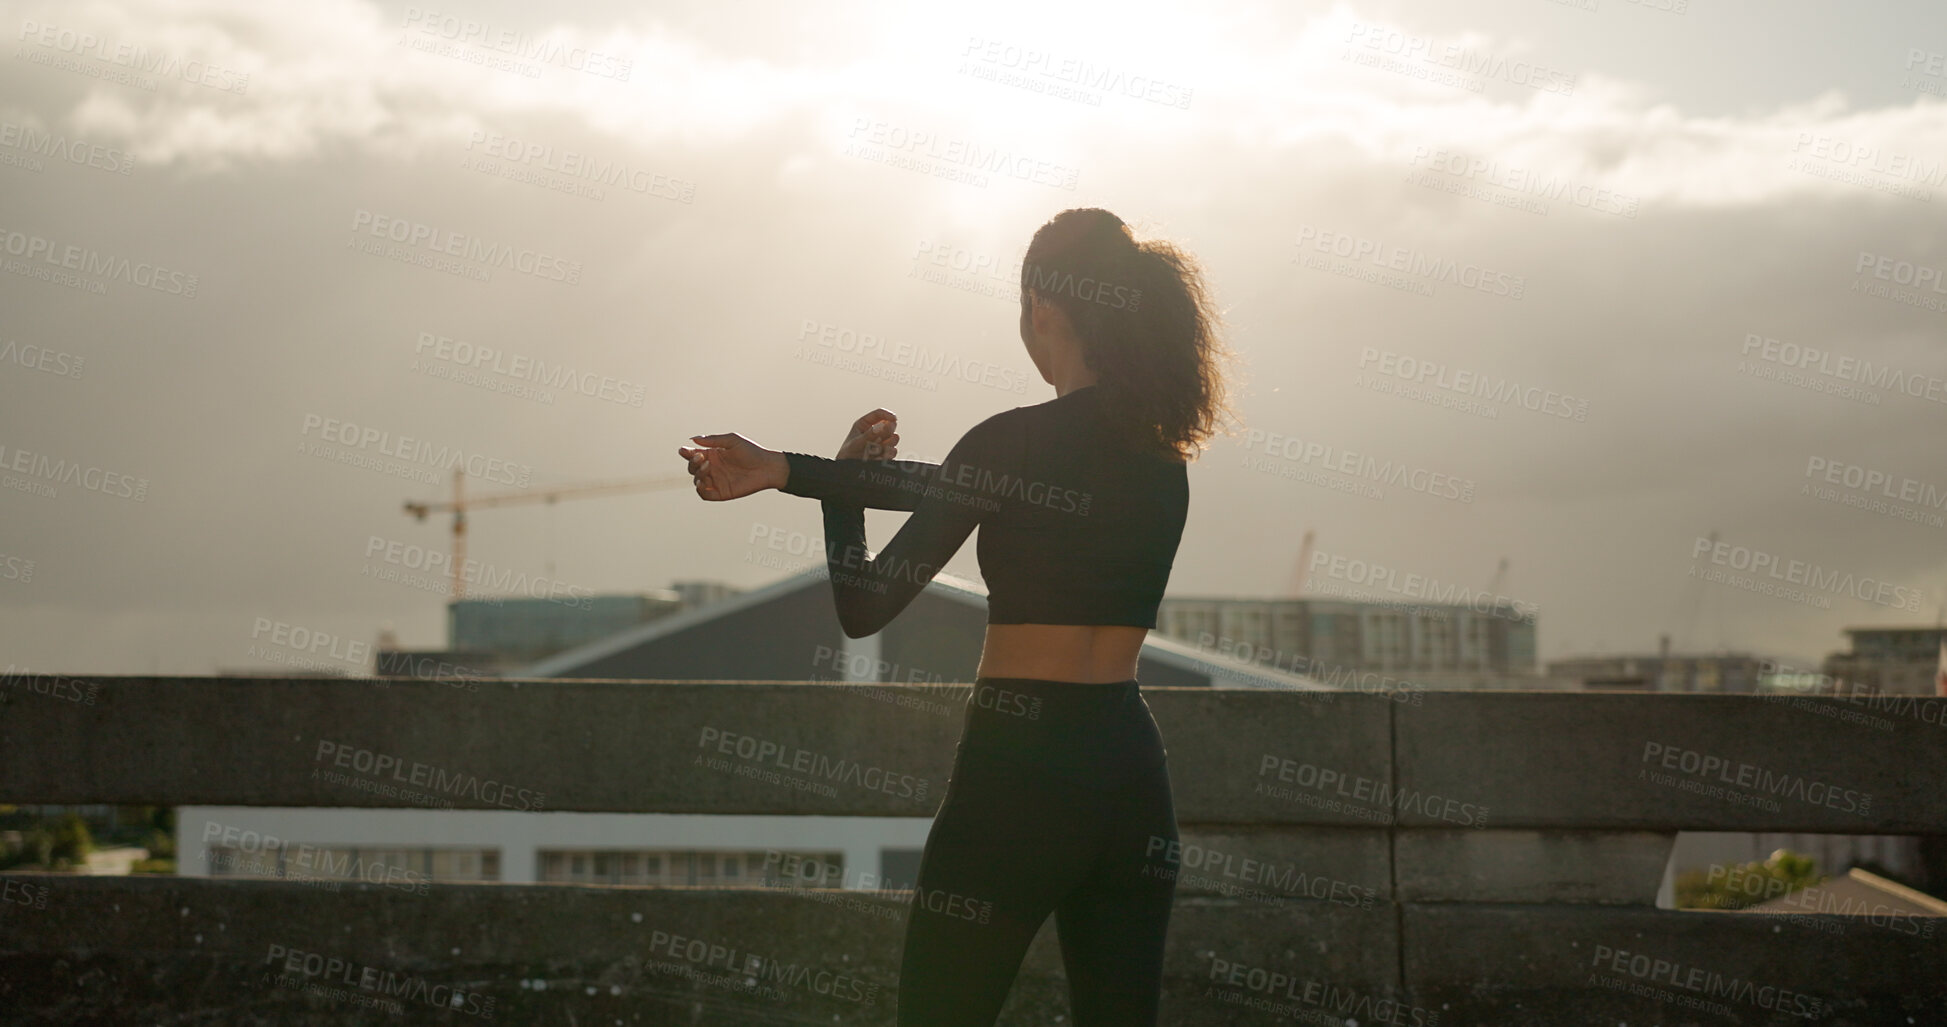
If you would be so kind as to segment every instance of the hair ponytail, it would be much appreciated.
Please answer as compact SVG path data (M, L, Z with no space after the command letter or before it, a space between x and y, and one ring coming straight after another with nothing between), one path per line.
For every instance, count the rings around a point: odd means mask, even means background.
M1136 448L1180 459L1192 456L1215 431L1218 411L1227 409L1218 358L1226 354L1217 332L1218 320L1198 266L1190 255L1164 240L1138 241L1120 217L1096 207L1062 211L1036 231L1022 266L1023 318L1034 296L1051 303L1066 316L1103 393L1103 410L1115 434Z

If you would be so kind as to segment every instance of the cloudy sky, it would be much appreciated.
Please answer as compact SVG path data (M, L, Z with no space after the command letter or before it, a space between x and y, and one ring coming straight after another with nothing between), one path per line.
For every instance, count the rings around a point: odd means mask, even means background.
M1313 590L1333 588L1405 595L1423 578L1487 590L1539 608L1542 656L1655 647L1657 638L1816 660L1853 624L1933 624L1947 590L1947 8L1915 2L1856 8L1807 0L1513 0L1175 5L635 4L409 6L336 0L290 3L0 3L0 663L42 671L199 673L259 665L266 621L368 643L384 628L416 647L445 641L439 573L414 566L447 546L444 518L415 523L400 504L447 495L457 461L475 493L667 474L682 488L477 512L471 554L498 580L608 593L705 578L756 588L816 557L817 504L773 493L725 505L697 500L674 451L691 434L736 430L769 447L831 454L855 417L880 405L900 414L905 454L937 460L973 422L1054 396L1022 351L1009 281L1034 227L1067 206L1104 206L1197 254L1224 311L1239 421L1192 465L1192 513L1169 588L1175 596L1287 594L1305 530L1318 533ZM880 546L903 515L872 513L868 532ZM971 543L948 569L978 576Z

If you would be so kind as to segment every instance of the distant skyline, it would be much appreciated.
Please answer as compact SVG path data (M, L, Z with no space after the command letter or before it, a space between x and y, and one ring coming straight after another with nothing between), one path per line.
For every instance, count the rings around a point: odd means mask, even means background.
M1191 465L1192 508L1168 595L1263 597L1287 592L1306 530L1328 560L1311 579L1396 599L1430 581L1498 592L1538 610L1540 657L1727 648L1812 662L1845 646L1844 627L1937 624L1947 598L1947 10L1935 5L1612 0L1165 5L627 4L207 3L0 3L0 616L0 665L46 672L195 674L260 665L266 623L369 646L383 629L414 649L443 644L446 517L415 521L401 504L446 498L457 465L477 492L685 472L674 450L693 434L736 430L771 448L832 454L852 420L878 406L899 413L904 455L938 460L968 427L998 410L1052 399L1018 341L1014 274L1032 230L1064 207L1103 206L1196 254L1225 313L1240 424ZM820 559L818 504L774 493L718 505L678 489L477 512L468 542L487 579L574 594L639 592L702 579L755 589ZM871 512L867 537L881 548L904 515ZM945 569L978 580L971 541Z

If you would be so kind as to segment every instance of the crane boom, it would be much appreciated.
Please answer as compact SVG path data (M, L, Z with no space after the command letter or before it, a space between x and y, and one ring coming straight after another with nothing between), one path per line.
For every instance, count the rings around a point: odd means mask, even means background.
M1293 577L1292 594L1294 598L1304 598L1308 582L1311 560L1314 549L1315 530L1307 529L1303 537Z
M687 476L653 478L620 479L488 495L431 503L407 501L404 505L406 510L422 520L427 514L453 512L463 508L485 508L537 502L553 502L560 498L642 491L693 483L693 479Z
M691 484L694 480L688 476L610 479L545 488L467 497L464 491L465 471L455 468L453 499L441 502L420 502L408 500L404 504L404 510L422 522L429 514L451 512L453 516L449 562L452 600L464 599L465 580L462 571L465 563L467 510L471 508L489 508L543 502L551 504L562 498L577 498L653 490Z

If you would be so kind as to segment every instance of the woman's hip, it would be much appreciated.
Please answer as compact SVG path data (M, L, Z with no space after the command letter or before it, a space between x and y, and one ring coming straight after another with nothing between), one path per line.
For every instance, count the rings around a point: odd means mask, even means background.
M1001 765L1021 770L1055 772L1110 786L1133 769L1161 765L1167 760L1160 733L1136 682L1083 683L1023 678L979 677L969 695L955 771L970 762Z

